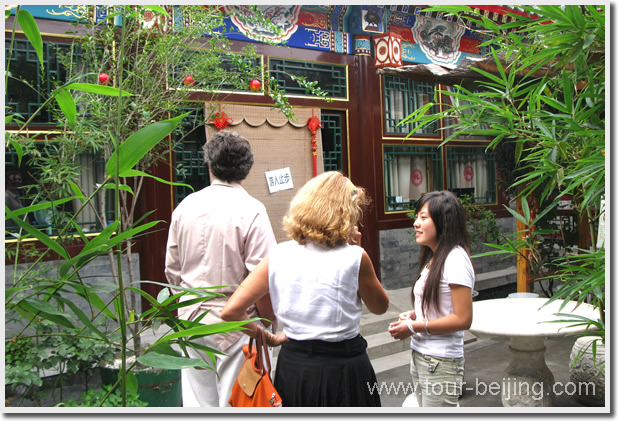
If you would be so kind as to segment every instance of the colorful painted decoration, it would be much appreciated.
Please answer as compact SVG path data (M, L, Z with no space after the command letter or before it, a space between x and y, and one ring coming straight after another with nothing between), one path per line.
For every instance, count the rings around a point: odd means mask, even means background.
M390 67L397 67L402 66L401 39L401 36L390 32L382 35L373 36L375 48L375 68Z

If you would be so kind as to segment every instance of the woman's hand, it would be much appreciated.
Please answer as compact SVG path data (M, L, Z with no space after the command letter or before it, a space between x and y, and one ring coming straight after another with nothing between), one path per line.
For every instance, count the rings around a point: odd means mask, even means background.
M268 346L272 347L276 347L289 340L287 336L282 332L277 334L273 334L265 330L266 334L266 341Z
M411 310L409 311L400 313L399 316L399 320L405 320L409 318L413 320L416 320L415 310Z
M394 322L389 325L388 331L394 339L399 339L397 340L405 339L411 336L412 334L406 323L403 319L398 321Z

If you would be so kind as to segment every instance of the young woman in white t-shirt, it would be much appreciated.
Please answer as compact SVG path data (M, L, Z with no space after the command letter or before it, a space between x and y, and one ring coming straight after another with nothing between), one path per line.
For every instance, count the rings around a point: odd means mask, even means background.
M402 313L399 320L390 324L389 331L394 339L411 338L412 357L410 370L419 406L457 406L463 380L464 368L463 331L469 328L472 322L472 293L475 275L469 256L469 240L463 206L453 193L446 191L435 191L422 195L417 204L414 225L416 240L421 247L419 275L413 285L412 296L414 310Z

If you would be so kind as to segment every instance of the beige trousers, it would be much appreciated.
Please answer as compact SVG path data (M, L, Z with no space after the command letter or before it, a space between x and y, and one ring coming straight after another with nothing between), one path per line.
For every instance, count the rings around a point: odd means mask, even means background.
M245 358L241 348L249 342L249 336L243 335L240 340L225 351L226 355L215 355L216 361L216 372L212 370L203 370L190 368L182 370L181 379L182 389L183 407L230 407L228 401L231 395L233 386ZM218 350L218 345L212 337L205 337L198 340L201 344ZM192 358L200 358L199 354L203 356L204 352L189 349L189 353ZM210 358L206 356L205 360L212 364Z

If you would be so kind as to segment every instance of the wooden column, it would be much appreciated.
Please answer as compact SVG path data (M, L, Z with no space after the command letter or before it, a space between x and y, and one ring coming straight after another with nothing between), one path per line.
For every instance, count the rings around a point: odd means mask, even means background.
M524 258L521 254L517 254L517 292L529 292L529 282L530 266L528 260ZM524 223L517 219L516 220L516 231L518 240L527 235L527 228ZM519 214L523 214L522 201L521 196L516 199L516 209ZM521 250L522 253L528 253L528 250Z

